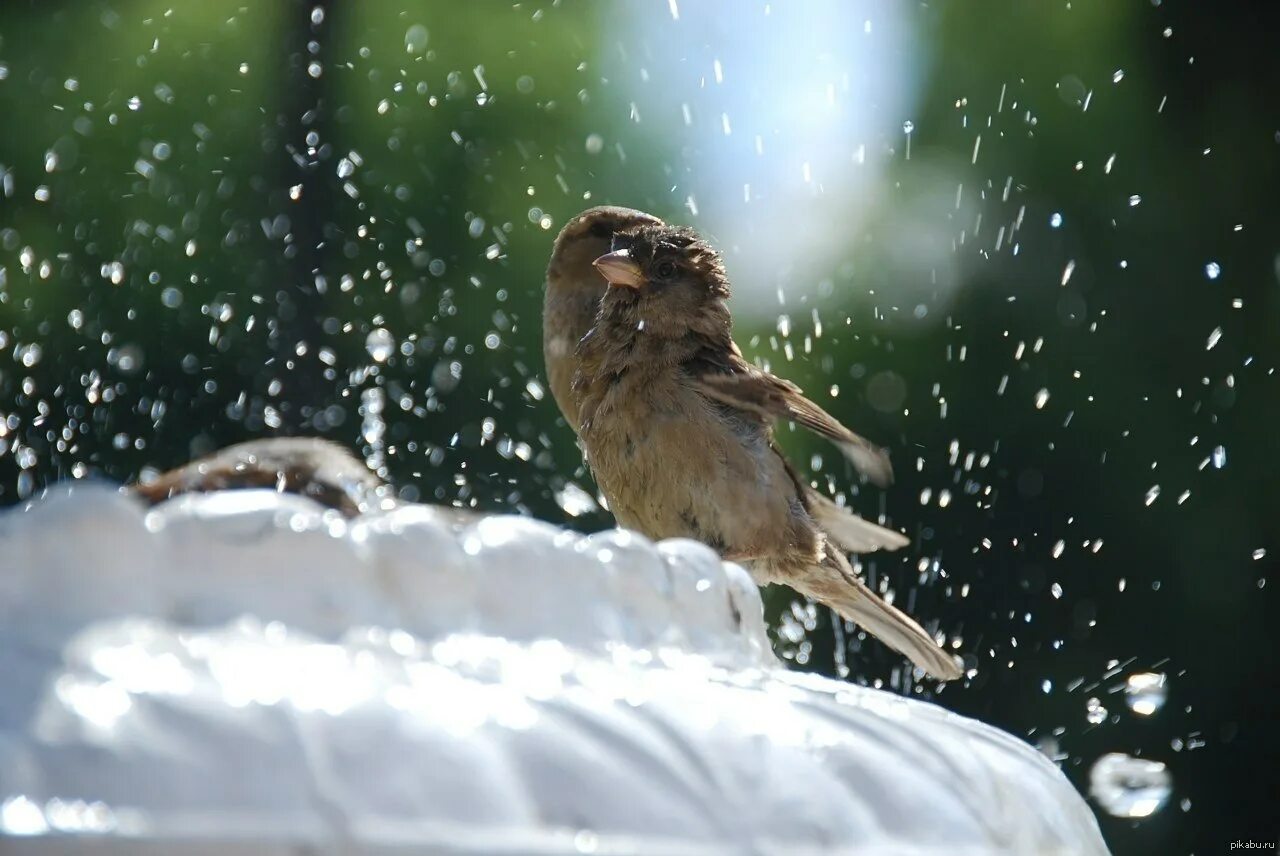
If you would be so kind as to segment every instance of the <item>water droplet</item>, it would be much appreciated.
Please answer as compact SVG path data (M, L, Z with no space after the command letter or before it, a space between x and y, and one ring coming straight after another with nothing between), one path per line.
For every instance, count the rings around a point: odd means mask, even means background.
M1074 272L1076 264L1074 259L1068 261L1064 268L1060 281L1060 285L1065 287L1069 282Z
M396 342L393 336L387 329L378 327L371 331L366 338L366 349L375 362L383 363L394 354Z
M1126 703L1132 711L1142 716L1151 716L1162 708L1167 698L1166 675L1159 673L1144 672L1130 675L1125 686L1125 697Z
M407 29L405 36L405 44L407 52L413 54L420 54L425 51L429 37L429 33L426 27L420 24L414 24Z
M1050 226L1055 229L1060 228L1063 223L1063 218L1060 213L1054 212L1050 217Z
M586 491L574 483L568 483L564 488L556 492L555 497L557 503L565 513L571 517L577 517L598 510L598 505L593 497Z
M26 368L30 368L39 363L43 355L43 348L38 344L33 343L25 346L21 346L16 350L15 355L20 363Z
M450 361L442 360L433 367L431 374L431 382L439 393L448 393L456 389L460 382L463 369L462 363L456 360Z
M144 360L143 350L137 344L127 344L119 348L110 350L107 355L107 363L114 366L123 374L133 374L141 370Z
M382 389L376 387L365 390L361 396L361 413L363 417L361 430L364 441L376 449L380 448L385 432L386 426L382 416L385 406L385 395Z
M1101 756L1090 770L1090 794L1101 807L1111 815L1124 818L1143 818L1155 813L1167 802L1172 790L1172 777L1163 763L1133 757L1118 753L1111 753Z

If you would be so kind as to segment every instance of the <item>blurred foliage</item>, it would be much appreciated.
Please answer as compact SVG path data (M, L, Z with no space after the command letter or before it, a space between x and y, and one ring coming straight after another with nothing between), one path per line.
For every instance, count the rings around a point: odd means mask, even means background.
M1083 789L1089 764L1104 751L1138 753L1169 763L1176 787L1171 804L1146 821L1101 820L1116 852L1216 851L1235 838L1274 836L1277 647L1269 634L1275 561L1275 454L1280 141L1274 104L1280 76L1271 36L1244 4L988 2L917 4L909 13L927 70L910 131L874 141L889 177L875 198L823 198L829 217L874 204L869 223L790 283L788 327L740 323L741 344L895 451L900 483L886 494L862 494L828 447L784 429L783 441L822 483L909 530L913 548L865 563L871 577L962 642L977 676L938 695L943 704L1061 748L1064 769ZM0 503L12 504L63 477L129 479L240 439L272 433L320 433L358 447L411 497L566 519L553 496L568 481L589 484L571 435L541 385L541 273L556 229L584 206L610 200L697 224L672 184L683 179L680 137L631 119L622 85L601 73L628 47L603 38L617 12L605 3L425 4L406 10L389 3L6 3L0 15ZM1128 672L1152 668L1170 674L1170 704L1150 719L1129 715L1115 690ZM823 672L841 667L824 614L798 612L814 627L786 653ZM920 694L882 647L848 639L854 671ZM1096 727L1085 722L1085 698L1097 696L1114 716ZM396 349L379 361L366 343L381 329ZM792 615L790 594L771 592L770 617ZM567 521L586 529L608 524L602 512ZM381 395L385 433L365 427Z

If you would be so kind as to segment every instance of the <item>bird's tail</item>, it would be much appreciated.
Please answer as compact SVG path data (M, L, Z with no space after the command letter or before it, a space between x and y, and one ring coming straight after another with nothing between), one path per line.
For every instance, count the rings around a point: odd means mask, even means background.
M855 573L841 554L831 551L821 565L815 566L787 581L793 588L833 608L843 617L854 622L887 645L908 658L918 667L938 680L952 680L960 678L963 672L956 659L941 648L929 634L913 619L877 596Z
M910 542L906 536L864 519L816 491L809 490L806 499L807 506L816 523L828 536L831 541L850 552L865 553L883 549L896 551Z

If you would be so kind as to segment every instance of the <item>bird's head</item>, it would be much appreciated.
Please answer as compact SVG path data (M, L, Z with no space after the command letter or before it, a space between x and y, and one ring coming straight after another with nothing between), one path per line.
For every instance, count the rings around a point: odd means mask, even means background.
M567 223L556 239L548 270L548 290L566 293L583 290L598 294L601 283L591 267L593 261L610 249L615 234L644 225L660 225L663 221L642 211L616 206L597 206L582 212Z
M710 306L720 310L731 291L721 257L711 245L690 228L663 224L642 224L616 234L610 251L593 261L595 266L610 286L604 300L641 309L643 319L675 322L705 313Z

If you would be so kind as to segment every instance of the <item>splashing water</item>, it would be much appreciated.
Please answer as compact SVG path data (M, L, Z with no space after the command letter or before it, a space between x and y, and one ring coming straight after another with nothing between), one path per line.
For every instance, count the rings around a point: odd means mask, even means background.
M366 338L365 346L371 358L378 363L384 363L394 354L396 345L394 337L386 328L376 328L370 332Z
M1167 698L1166 675L1158 673L1146 672L1129 675L1125 685L1125 700L1130 710L1141 716L1150 716L1158 712L1164 705Z
M1110 753L1099 758L1089 772L1089 793L1105 811L1117 817L1133 819L1145 818L1160 810L1167 802L1172 792L1172 777L1164 763L1133 757L1118 753Z
M599 506L594 497L575 483L568 483L560 490L556 492L555 497L557 503L566 514L571 517L578 517L599 510Z

